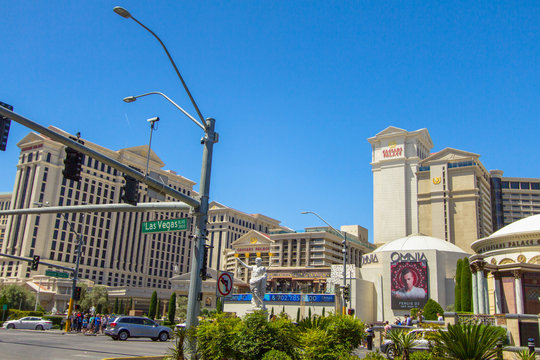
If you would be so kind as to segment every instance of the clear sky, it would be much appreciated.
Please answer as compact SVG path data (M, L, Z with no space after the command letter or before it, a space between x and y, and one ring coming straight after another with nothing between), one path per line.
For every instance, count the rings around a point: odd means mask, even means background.
M215 146L210 198L247 213L259 213L281 220L283 225L296 229L323 224L311 215L300 215L301 210L316 211L333 225L358 224L368 228L372 239L372 197L371 148L366 139L393 125L410 131L427 127L435 145L433 152L448 147L479 153L486 169L502 169L505 176L540 177L539 145L540 121L540 1L92 1L2 1L0 68L1 74L0 101L13 105L16 112L46 126L53 125L114 150L147 144L149 135L148 117L160 116L159 130L154 134L152 147L168 168L199 183L202 149L199 129L160 96L150 96L128 105L121 98L151 91L162 91L195 116L186 94L158 42L132 20L122 18L111 10L121 5L160 36L169 49L205 117L214 117L221 141ZM13 122L6 152L0 154L0 192L12 191L19 151L16 144L30 130Z

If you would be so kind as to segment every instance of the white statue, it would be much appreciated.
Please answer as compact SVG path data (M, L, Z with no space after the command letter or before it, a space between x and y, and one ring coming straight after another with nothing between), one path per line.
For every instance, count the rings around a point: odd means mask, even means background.
M266 267L262 266L262 258L257 257L255 261L255 265L251 266L245 263L238 258L236 258L240 263L243 266L252 271L250 281L250 290L252 294L252 304L254 309L266 310L263 299L265 294L266 289L267 275Z

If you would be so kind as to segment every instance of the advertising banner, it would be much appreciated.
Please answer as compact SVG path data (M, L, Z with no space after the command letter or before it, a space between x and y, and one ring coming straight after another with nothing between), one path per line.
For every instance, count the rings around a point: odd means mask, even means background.
M427 266L426 262L396 262L391 264L391 301L392 309L402 310L406 310L414 308L423 308L427 300L428 289Z

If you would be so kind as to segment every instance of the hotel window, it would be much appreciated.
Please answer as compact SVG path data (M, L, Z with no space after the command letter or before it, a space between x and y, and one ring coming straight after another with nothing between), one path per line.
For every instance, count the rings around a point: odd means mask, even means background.
M522 182L521 185L521 189L530 189L530 184L527 182Z
M513 189L519 189L519 182L511 182L510 184L510 188Z

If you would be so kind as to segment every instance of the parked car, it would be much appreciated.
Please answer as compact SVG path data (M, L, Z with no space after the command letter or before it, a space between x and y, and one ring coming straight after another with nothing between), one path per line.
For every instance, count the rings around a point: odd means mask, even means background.
M110 322L105 330L105 334L109 336L114 340L126 340L130 337L138 338L147 337L155 341L159 340L162 341L166 341L172 337L172 331L169 327L161 326L149 318L137 316L120 316L115 318Z
M4 322L3 327L9 329L28 329L43 330L47 330L51 329L53 325L51 321L43 319L39 317L24 317L17 320L11 320Z
M438 331L433 329L414 329L409 332L417 333L416 344L411 348L411 352L422 351L428 351L432 349L433 345L431 341L427 339L425 335L429 332ZM381 346L380 351L385 354L388 359L393 360L396 355L396 349L394 344L392 340L386 339L388 340L384 340Z

